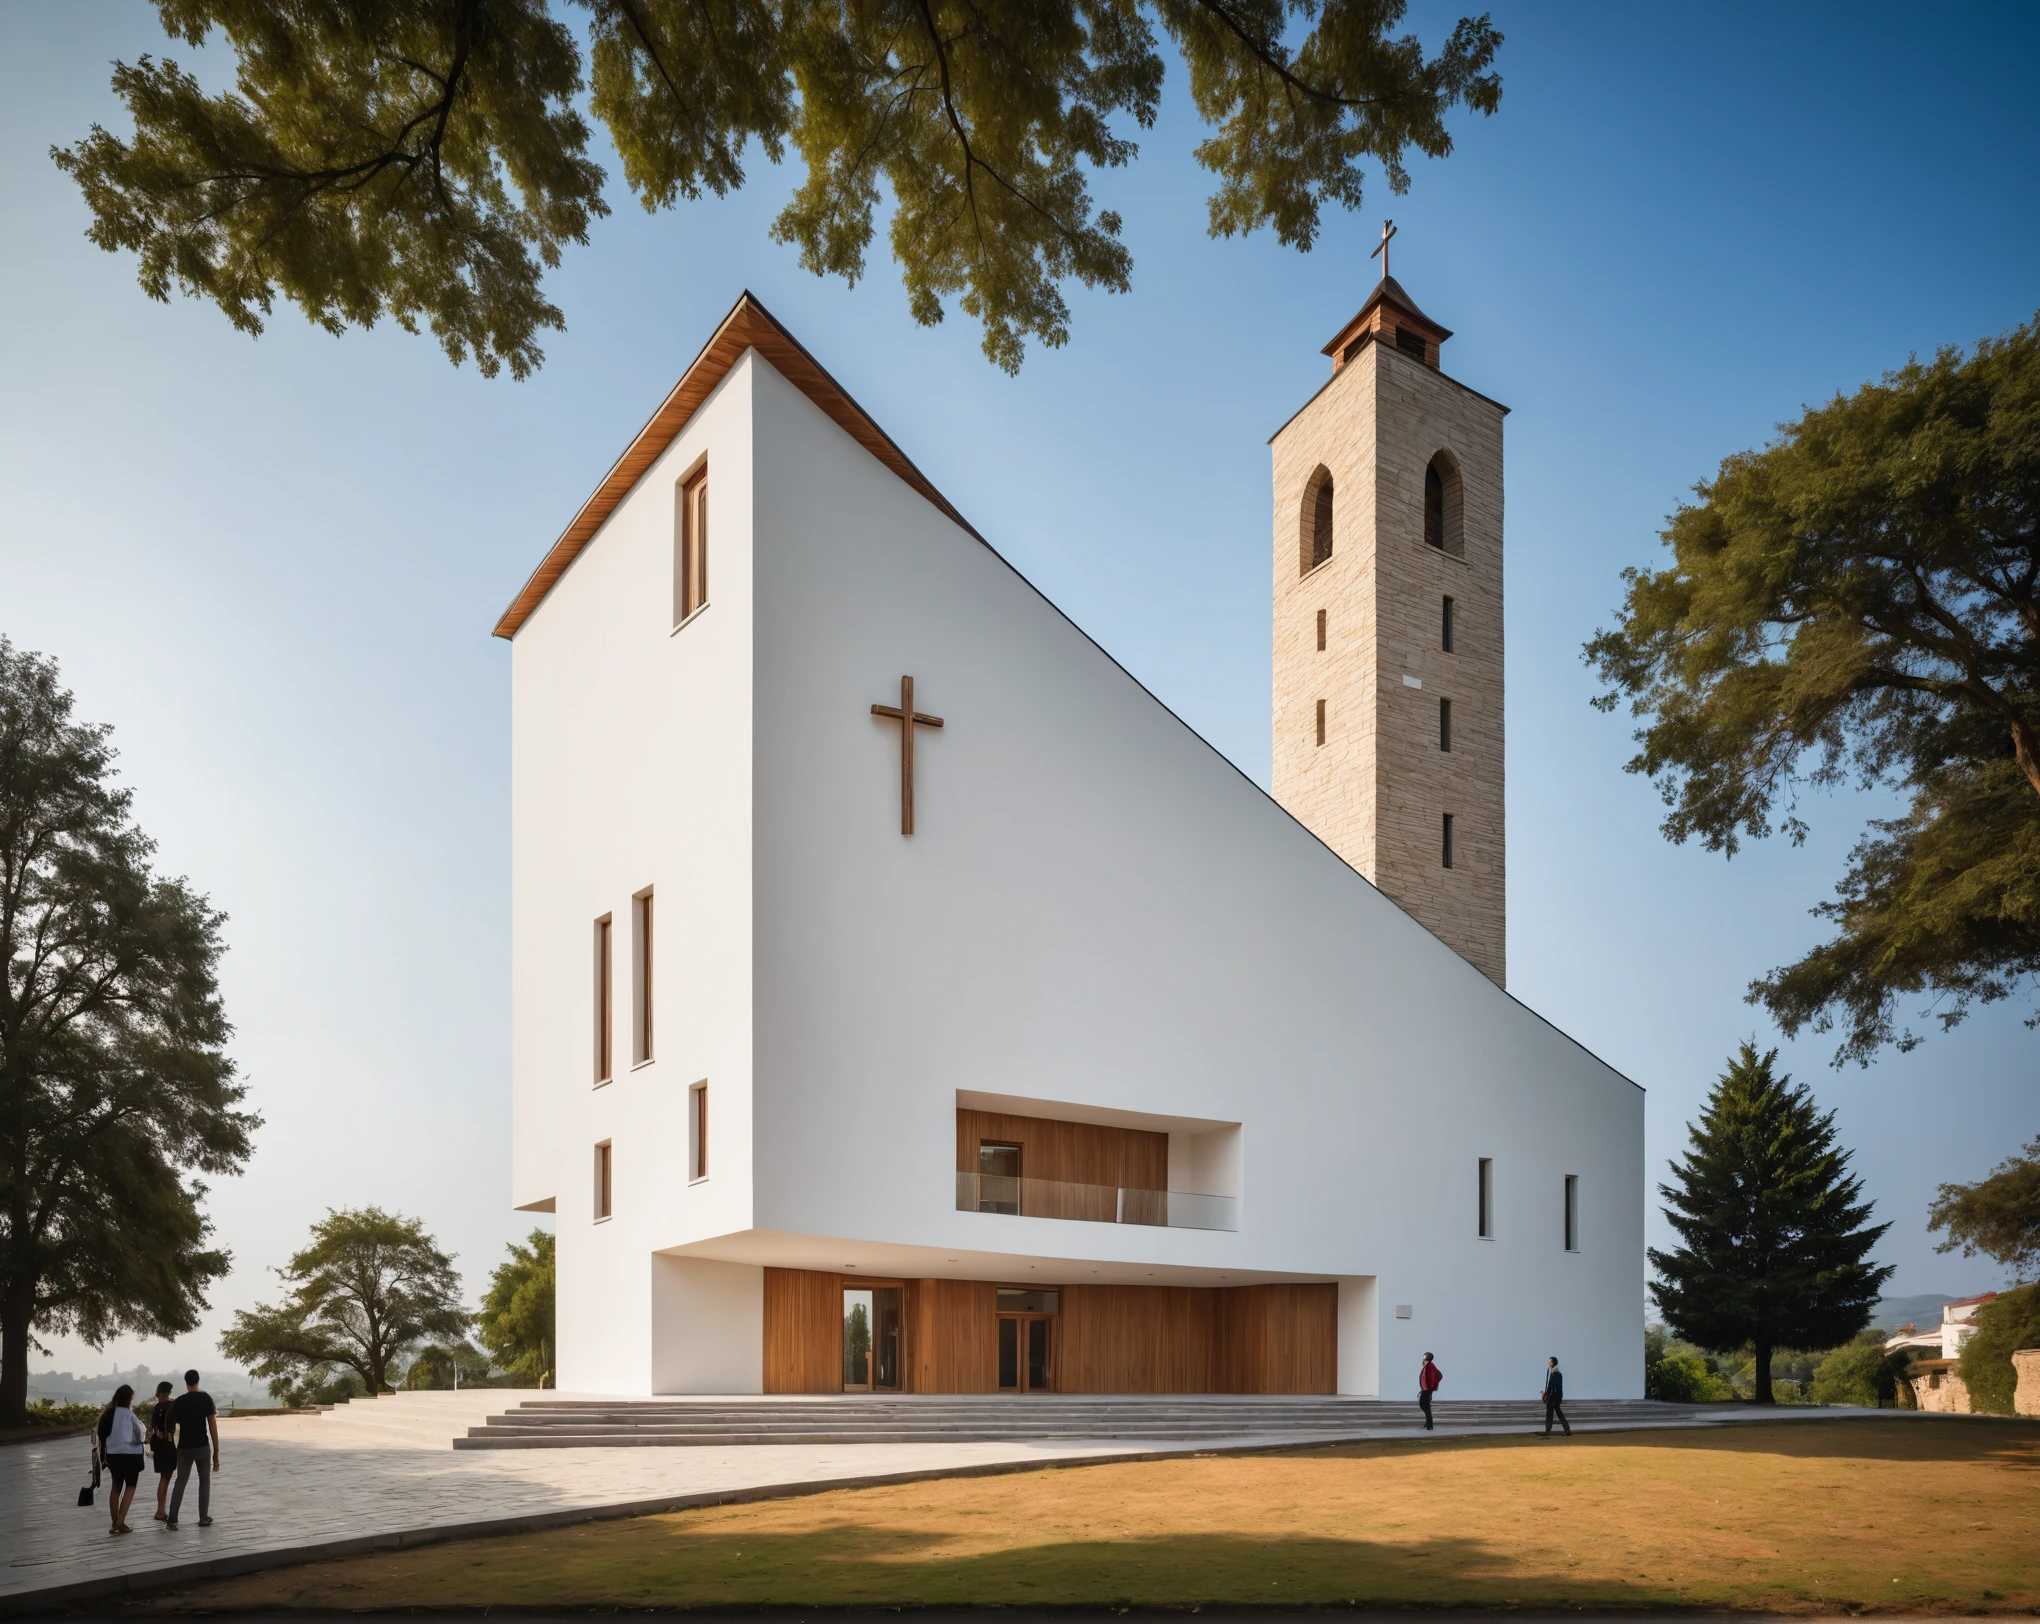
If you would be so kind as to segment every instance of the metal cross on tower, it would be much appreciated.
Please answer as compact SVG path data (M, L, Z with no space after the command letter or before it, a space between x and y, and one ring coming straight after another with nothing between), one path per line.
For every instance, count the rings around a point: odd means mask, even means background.
M1387 281L1389 273L1389 258L1388 253L1389 241L1397 232L1393 221L1384 219L1381 239L1375 250L1370 252L1369 258L1380 256L1382 263L1382 280Z

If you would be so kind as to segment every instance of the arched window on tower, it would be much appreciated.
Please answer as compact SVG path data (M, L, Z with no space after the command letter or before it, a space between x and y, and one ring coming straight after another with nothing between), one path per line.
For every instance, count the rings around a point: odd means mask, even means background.
M1333 480L1328 470L1320 464L1306 483L1302 505L1300 572L1305 574L1330 559L1333 549Z
M1424 538L1427 544L1457 557L1464 553L1462 488L1457 462L1448 451L1439 451L1426 468L1424 498Z

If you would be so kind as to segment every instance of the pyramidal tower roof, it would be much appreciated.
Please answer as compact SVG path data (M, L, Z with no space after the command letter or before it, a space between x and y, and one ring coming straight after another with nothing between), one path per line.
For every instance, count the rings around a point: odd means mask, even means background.
M1437 347L1452 336L1451 331L1427 316L1396 280L1385 275L1357 312L1323 348L1322 353L1334 358L1335 368L1351 358L1364 338L1380 339L1393 344L1399 332L1420 335L1426 344L1428 365L1438 366Z

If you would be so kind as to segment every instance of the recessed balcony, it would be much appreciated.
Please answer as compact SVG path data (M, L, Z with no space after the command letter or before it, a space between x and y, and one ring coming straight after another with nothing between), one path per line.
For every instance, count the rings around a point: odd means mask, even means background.
M1103 1184L1090 1184L977 1172L956 1173L956 1210L1040 1218L1222 1231L1237 1231L1237 1201L1234 1197Z

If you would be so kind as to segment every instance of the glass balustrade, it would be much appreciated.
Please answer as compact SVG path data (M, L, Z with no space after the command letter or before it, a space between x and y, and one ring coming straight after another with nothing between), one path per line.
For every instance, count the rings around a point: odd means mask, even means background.
M1208 1230L1236 1231L1237 1202L1235 1197L1085 1184L974 1172L956 1173L956 1209L960 1211Z

